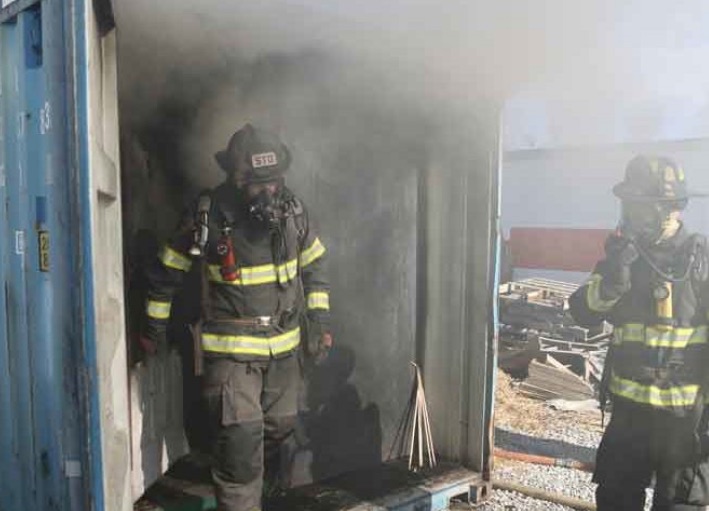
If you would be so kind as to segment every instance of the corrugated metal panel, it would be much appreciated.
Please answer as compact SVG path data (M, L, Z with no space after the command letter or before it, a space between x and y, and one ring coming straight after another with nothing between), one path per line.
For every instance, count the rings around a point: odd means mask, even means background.
M492 285L494 281L497 232L498 157L498 121L494 105L481 105L479 118L449 121L457 129L442 133L440 141L440 155L427 173L427 278L426 311L427 315L424 354L424 373L435 445L440 455L451 460L459 461L476 471L483 472L487 466L492 412L491 396L494 390L494 318Z
M0 194L5 214L0 215L0 280L4 287L0 300L0 421L0 506L3 510L30 509L54 510L83 509L80 423L74 345L76 337L72 296L74 262L71 253L72 226L69 217L67 151L64 39L62 31L63 6L55 2L41 2L8 17L0 26L2 97L0 112L2 127Z

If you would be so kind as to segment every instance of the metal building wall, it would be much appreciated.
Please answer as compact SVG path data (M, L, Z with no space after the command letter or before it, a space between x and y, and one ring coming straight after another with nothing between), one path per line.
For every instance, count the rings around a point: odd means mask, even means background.
M602 145L583 147L561 147L541 150L515 151L506 153L503 172L502 193L502 227L507 235L512 227L533 227L587 229L613 229L619 220L620 203L612 193L612 187L623 178L625 164L638 153L666 155L681 163L686 172L690 187L705 192L709 191L709 175L704 168L709 157L709 139L680 141L658 141L645 143ZM691 202L683 215L689 229L706 233L709 226L709 200L698 199ZM580 283L587 277L588 273L550 270L515 269L514 277L518 279L533 276Z

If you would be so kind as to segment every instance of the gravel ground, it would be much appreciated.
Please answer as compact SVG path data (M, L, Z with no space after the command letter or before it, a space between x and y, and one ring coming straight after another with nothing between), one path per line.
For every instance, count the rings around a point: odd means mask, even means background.
M595 484L591 483L591 474L577 470L528 464L514 461L506 461L497 467L494 472L494 478L513 482L538 489L561 494L594 503ZM515 492L494 490L489 500L482 504L471 508L477 511L565 511L574 509L563 505L532 498ZM649 489L645 509L649 511L651 506L651 491ZM463 508L452 507L456 511Z
M508 377L500 371L497 385L496 408L496 443L499 447L546 455L591 461L602 435L599 411L571 412L553 410L542 402L526 398L517 394ZM580 470L524 463L516 461L496 459L493 479L508 481L538 489L569 496L592 503L595 499L595 485L591 481L591 474ZM474 508L481 511L565 511L573 508L532 498L513 492L494 490L488 501ZM651 490L649 490L645 509L649 510L651 506ZM451 509L464 509L459 506Z

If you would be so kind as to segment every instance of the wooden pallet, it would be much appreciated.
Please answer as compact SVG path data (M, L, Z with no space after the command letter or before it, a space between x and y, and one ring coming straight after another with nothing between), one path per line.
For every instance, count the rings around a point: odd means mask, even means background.
M343 475L324 482L291 489L280 495L264 502L264 511L418 511L424 509L428 511L443 511L448 509L452 502L477 503L488 495L489 485L483 481L481 476L454 463L442 462L434 468L413 472L407 470L407 460L397 460L364 470ZM183 468L178 475L167 474L158 480L135 505L134 511L206 511L216 509L212 485L206 480L203 467L196 469L192 477Z
M568 299L578 287L577 285L548 279L536 278L531 278L502 284L499 288L499 295L501 300L524 300L524 301L563 310L568 310Z

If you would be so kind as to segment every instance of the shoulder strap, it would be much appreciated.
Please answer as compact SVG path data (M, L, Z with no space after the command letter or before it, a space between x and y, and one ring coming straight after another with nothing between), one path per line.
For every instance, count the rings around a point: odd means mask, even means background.
M297 234L298 244L301 250L306 239L309 227L308 214L307 210L303 202L288 188L284 188L284 200L288 203L289 214L293 219Z
M294 197L293 204L293 212L294 220L297 231L299 244L302 248L308 231L308 224L307 211L304 205L300 199Z
M219 200L219 193L220 188L218 188L211 194L212 200L212 205L213 211L219 215L217 222L218 224L225 223L230 226L234 226L237 220L235 211L227 207L223 207L223 202Z

